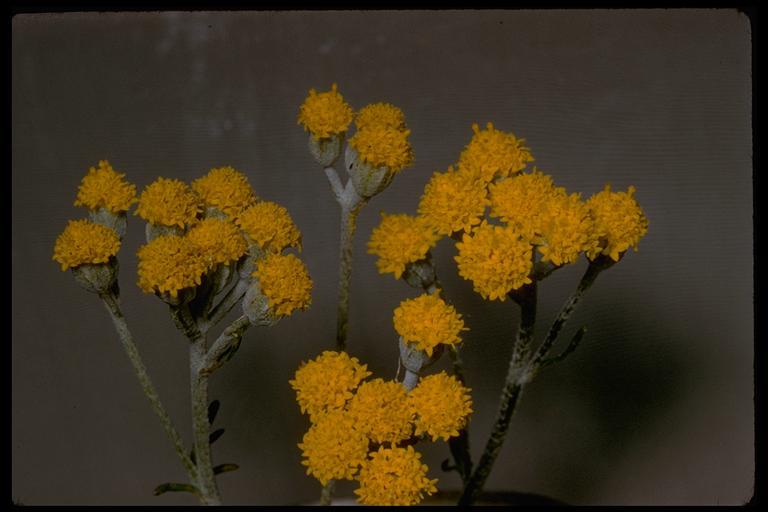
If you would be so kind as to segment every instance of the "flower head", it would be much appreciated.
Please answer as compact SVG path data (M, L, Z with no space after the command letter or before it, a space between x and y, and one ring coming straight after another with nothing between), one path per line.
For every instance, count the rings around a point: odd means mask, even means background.
M350 146L354 148L361 160L374 167L385 167L395 173L412 164L413 160L413 153L407 138L411 130L402 130L382 124L370 124L358 130L349 141Z
M505 133L494 128L493 124L489 122L485 130L481 130L477 124L471 125L474 134L470 142L461 153L459 163L459 169L486 183L491 182L494 178L510 176L524 169L527 163L534 160L528 148L523 145L525 139L518 139L511 133Z
M139 278L138 285L145 293L169 293L171 297L176 298L181 290L199 285L203 274L207 269L207 264L199 249L188 238L175 235L158 236L138 250L138 272Z
M106 159L98 162L98 168L91 167L79 186L75 206L84 206L92 210L103 208L113 213L125 212L136 200L136 187L123 179L125 174L116 172Z
M168 226L177 226L182 229L187 225L191 225L198 221L197 216L200 210L200 201L188 185L179 180L160 177L145 188L138 199L139 203L134 214L155 225Z
M559 196L565 196L564 189L555 187L551 177L540 172L533 172L510 177L490 185L490 215L501 219L530 241L537 241L536 236L541 233L543 220L550 202Z
M263 250L268 250L272 252L280 252L288 247L301 247L301 234L292 219L287 209L273 202L262 201L246 209L237 217L236 222L246 234L249 239Z
M440 344L455 345L461 342L460 332L466 329L460 314L456 312L454 307L446 303L437 294L424 294L416 298L404 300L395 310L393 319L395 329L405 342L415 344L417 348L431 356L435 348Z
M348 411L354 422L355 428L363 433L372 441L376 443L395 443L407 439L412 435L413 429L412 421L413 416L408 405L407 393L405 387L400 383L393 381L385 381L379 378L362 383L348 405Z
M450 167L446 173L435 172L426 186L418 207L419 214L441 235L449 235L456 231L464 230L468 231L481 220L488 202L486 198L487 190L483 182L471 178L468 174L459 172Z
M334 82L331 91L317 93L314 89L310 89L309 94L300 108L298 122L317 139L325 139L345 132L354 117L352 108L345 102L342 96L337 90L337 86Z
M604 190L591 197L586 203L594 219L596 232L601 241L599 247L587 253L590 259L595 259L599 253L610 256L614 261L618 261L621 253L627 250L630 246L637 250L637 245L640 239L646 234L648 227L648 219L634 198L635 187L630 186L627 192L612 192L610 186L606 185Z
M213 168L207 175L193 181L192 188L200 197L206 205L213 207L232 217L236 217L242 210L255 203L257 199L245 175L231 167Z
M408 263L412 263L425 258L430 249L437 243L439 236L421 217L415 217L404 214L389 215L381 213L382 219L380 225L374 229L368 244L368 252L379 256L376 264L380 273L393 273L397 279L401 277Z
M541 240L538 249L542 256L542 261L550 261L557 266L575 262L581 252L591 252L597 249L598 240L594 226L594 222L585 203L581 200L579 194L575 193L569 196L564 194L559 194L549 201L541 223Z
M312 281L304 264L299 258L292 254L283 255L274 253L258 260L256 270L252 273L259 281L263 293L267 298L273 314L279 317L289 315L296 309L305 310L311 302Z
M455 258L458 264L459 275L473 282L474 289L486 299L504 301L508 292L531 282L529 276L532 266L532 246L512 228L491 225L484 221L470 234L464 234L461 242L456 243L459 253Z
M304 458L302 464L307 466L307 474L315 476L325 486L330 479L341 479L352 480L367 457L369 445L369 440L365 435L353 428L353 421L348 412L342 409L334 409L319 417L310 428L303 438L303 442L298 445Z
M302 364L295 374L294 380L288 381L296 392L297 400L302 412L309 414L313 422L328 411L342 409L353 396L353 391L357 388L361 381L371 374L366 365L360 363L357 358L351 357L345 352L324 351L320 356L313 360Z
M378 451L371 453L370 457L362 467L358 478L360 486L355 492L358 496L358 500L361 504L372 505L404 506L418 504L426 495L430 495L436 492L437 479L429 479L427 475L428 467L420 461L421 455L410 446L403 448L398 447L386 448L382 446Z
M402 131L406 129L405 117L401 109L393 105L386 103L373 103L362 108L357 114L355 118L355 124L358 130L374 125L386 126L392 128Z
M237 260L247 252L247 245L238 228L229 220L217 218L206 218L193 227L185 236L199 251L210 269L220 264L228 264Z
M115 231L104 226L85 220L74 220L69 222L64 231L60 234L55 243L53 259L59 263L62 271L85 264L96 264L107 263L111 257L116 255L120 247L120 239Z
M472 403L469 391L460 381L453 376L449 376L444 371L438 374L429 375L421 379L418 384L409 394L409 401L415 417L415 431L417 435L424 433L428 434L434 441L442 437L446 442L450 438L459 435L459 431L466 426L469 415L472 411Z

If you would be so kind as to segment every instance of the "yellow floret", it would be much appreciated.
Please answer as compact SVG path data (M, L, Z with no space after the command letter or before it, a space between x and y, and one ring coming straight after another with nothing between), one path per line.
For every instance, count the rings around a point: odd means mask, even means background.
M481 130L477 124L471 125L474 134L470 142L461 153L459 161L460 171L467 173L473 177L487 183L498 177L506 177L519 172L524 169L527 163L534 160L528 148L523 145L525 139L518 139L511 133L505 133L494 128L493 124L489 122L485 130Z
M396 447L391 448L380 447L378 451L371 453L370 457L362 467L358 479L360 486L355 492L358 496L359 503L366 505L395 506L405 506L419 504L426 495L431 495L437 491L436 487L437 479L429 479L427 475L428 467L420 461L422 455L415 451L411 445L405 448Z
M343 409L335 409L320 416L304 436L302 442L297 446L301 449L304 459L301 463L307 467L307 474L313 476L319 480L322 485L326 485L330 479L342 480L340 479L352 480L367 457L369 445L369 440L365 435L353 428L353 421L349 414Z
M426 222L423 218L400 214L389 215L381 213L382 219L380 225L374 229L368 244L368 253L378 256L376 264L380 273L393 273L397 280L401 277L408 263L412 263L425 258L430 249L437 243L439 236Z
M138 252L138 263L139 287L147 293L168 293L174 298L178 297L179 291L199 285L203 274L207 269L207 264L197 247L187 238L175 235L159 236L141 247Z
M537 247L542 256L542 261L550 261L557 266L575 262L581 252L592 252L597 248L598 240L594 226L594 222L585 203L580 198L579 194L575 193L568 196L561 194L550 200L541 225L541 244Z
M532 266L532 246L511 228L491 225L484 221L470 234L464 234L461 242L455 244L460 253L454 258L458 264L459 275L473 282L474 289L486 299L504 301L510 291L532 282L529 276Z
M345 352L324 351L320 356L313 360L302 364L296 372L293 380L289 381L290 385L296 392L296 398L302 412L310 415L310 419L314 421L328 411L342 409L353 396L353 391L357 388L361 381L371 374L366 365L360 363L357 358L351 357Z
M314 89L310 89L309 94L300 108L298 122L317 139L325 139L346 132L346 131L354 116L352 108L345 102L342 96L337 90L337 86L334 82L331 91L317 93Z
M311 300L312 281L304 264L299 258L292 254L270 254L257 261L257 267L253 274L259 281L263 294L267 297L271 312L278 317L290 315L296 309L304 310L309 307Z
M636 250L639 240L646 234L648 227L648 220L643 211L633 197L636 190L634 186L630 186L627 192L611 192L610 185L606 185L604 190L593 196L587 201L587 205L595 222L596 235L600 238L600 246L593 250L588 252L588 257L593 260L600 254L608 255L615 261L619 260L620 254L632 247Z
M84 206L92 210L103 208L113 213L125 212L136 200L136 187L123 179L125 174L116 172L106 159L98 162L98 168L91 167L79 186L75 206Z
M355 123L358 130L374 125L382 125L402 131L406 129L405 117L401 109L393 105L386 103L373 103L362 108L357 114L355 119Z
M413 160L413 155L411 147L407 139L410 134L410 130L401 130L380 124L371 124L358 130L349 141L350 146L354 148L361 160L374 167L385 167L395 173L412 164Z
M410 438L413 432L412 420L413 416L409 407L406 389L401 383L379 379L375 379L361 384L348 406L348 411L354 422L355 428L364 434L372 441L376 443L395 443Z
M210 269L220 264L228 264L237 260L247 252L247 244L239 229L230 220L215 218L207 218L195 225L185 236L200 252Z
M207 206L213 207L234 218L243 210L255 203L257 199L245 175L231 167L213 168L206 176L193 181L192 188L200 197Z
M450 169L444 173L435 172L426 186L418 207L419 214L441 235L448 235L461 230L470 231L473 226L479 223L484 214L488 202L486 198L487 190L484 184L480 181L472 179L469 175Z
M533 243L538 243L538 237L541 233L546 211L551 201L558 196L565 196L565 191L561 188L556 188L550 176L537 171L504 179L496 183L490 185L490 216L500 218L521 235Z
M120 239L115 231L104 226L85 220L74 220L69 222L64 231L60 234L55 243L53 259L59 263L62 271L85 264L96 264L107 263L111 257L116 255L120 247Z
M409 394L409 401L415 417L415 431L417 435L425 433L435 442L439 437L446 441L451 437L459 436L459 431L465 427L472 410L472 402L469 394L470 390L453 376L449 376L444 371L438 374L430 375L421 379L418 384Z
M289 247L296 247L301 248L301 234L292 219L287 209L273 202L262 201L244 210L238 217L236 222L246 234L252 243L256 244L259 248L273 252L280 252Z
M195 195L189 186L180 180L164 178L160 177L144 189L139 198L139 202L134 214L155 225L168 226L177 226L182 229L187 225L191 225L198 221L197 217L200 210L199 198Z
M437 294L424 294L416 298L404 300L395 310L393 320L395 329L405 342L414 344L418 349L424 351L430 356L439 344L455 345L461 342L460 334L462 330L467 330L462 319L453 306L446 304Z

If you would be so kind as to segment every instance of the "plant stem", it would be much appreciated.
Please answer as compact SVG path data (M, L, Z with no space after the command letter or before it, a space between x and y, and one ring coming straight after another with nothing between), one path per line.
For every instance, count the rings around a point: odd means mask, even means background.
M234 286L232 286L217 305L213 307L208 315L208 320L203 323L203 329L206 331L211 327L215 325L221 321L243 297L247 291L250 284L249 280L240 278Z
M113 292L100 295L112 319L121 342L130 360L143 391L149 400L154 411L159 418L162 426L171 442L191 481L196 481L196 467L187 454L181 437L175 428L170 417L164 408L147 372L137 347L134 342L119 304L119 298Z
M210 427L208 417L208 376L201 371L205 356L205 336L200 336L195 339L190 339L190 376L194 446L198 471L197 486L201 493L205 504L212 505L221 505L219 492L213 470L209 437Z
M341 212L341 225L339 267L339 277L337 319L336 350L341 351L346 350L346 343L348 327L349 309L349 291L351 279L353 241L356 225L357 217L364 202L359 196L356 201L349 201L344 199L340 200ZM345 198L347 190L354 190L350 179L345 190Z
M208 375L220 367L225 361L219 360L226 351L231 348L240 341L244 333L251 325L251 323L247 316L243 315L236 319L233 323L228 326L211 346L206 353L201 366L201 372Z
M332 497L335 484L335 480L330 480L322 489L321 493L320 504L322 506L330 506L332 503Z
M449 439L449 448L460 476L463 484L466 484L472 472L472 468L473 464L470 451L468 425L459 431L459 435ZM463 369L463 364L458 349L451 345L449 352L452 362L452 370L455 377L464 385L466 384Z

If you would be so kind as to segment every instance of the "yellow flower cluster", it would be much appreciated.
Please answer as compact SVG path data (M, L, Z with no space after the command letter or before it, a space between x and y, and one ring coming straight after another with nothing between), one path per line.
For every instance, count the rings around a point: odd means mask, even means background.
M639 240L646 234L648 227L648 220L634 198L635 187L630 186L627 192L612 192L610 185L606 185L604 190L593 196L586 203L594 219L596 233L600 240L600 246L588 252L588 258L594 259L600 254L608 255L615 261L619 260L620 254L632 247L636 250Z
M59 263L62 271L85 264L96 264L107 263L111 257L116 255L120 247L120 239L115 231L104 226L85 220L74 220L69 222L64 231L60 234L55 243L53 259Z
M113 213L119 213L127 211L136 200L136 187L123 179L125 175L114 170L107 160L100 160L97 168L91 167L79 186L75 206L84 206L92 210L103 208Z
M474 134L470 142L461 153L459 161L459 168L485 183L489 183L496 178L510 176L524 169L527 163L534 160L528 148L523 146L524 139L518 139L511 133L505 133L494 128L493 124L489 122L485 130L481 130L477 124L473 124L472 129Z
M499 218L529 241L533 242L537 240L535 236L541 233L541 226L550 201L559 194L565 194L564 189L555 187L551 177L539 172L533 172L519 175L502 180L489 186L490 198L490 216Z
M406 129L405 117L401 109L393 105L386 103L374 103L362 108L357 114L355 120L355 124L358 130L364 129L371 126L378 125L390 127L401 131Z
M197 222L200 209L200 200L186 183L175 179L168 179L160 177L145 188L141 195L134 215L138 215L146 221L155 225L168 226L177 226L182 229Z
M280 252L289 247L301 248L301 235L286 208L275 203L267 201L261 201L247 208L237 217L236 222L249 238L250 242L255 244L262 250L273 252Z
M425 221L441 235L450 235L454 232L463 230L469 232L475 224L479 224L484 214L487 203L487 190L483 182L472 178L469 174L457 171L450 167L446 173L435 173L427 184L418 206L418 211Z
M418 384L408 395L409 402L415 418L415 433L419 435L425 433L431 437L433 441L441 438L447 441L452 437L459 435L459 431L465 427L469 416L472 412L472 402L469 394L471 390L465 387L456 377L447 375L444 371L440 373L427 376L421 379Z
M334 82L331 91L318 93L314 89L310 89L309 94L300 108L298 122L317 139L326 139L345 132L354 117L353 110L344 100L342 96L337 90L337 86Z
M290 315L295 309L304 310L311 304L312 281L304 264L299 258L292 254L282 254L272 253L258 260L256 268L252 275L259 280L262 293L267 297L271 312L278 317Z
M370 124L358 130L349 141L350 146L356 150L359 157L365 162L374 167L386 167L395 174L413 162L413 153L407 138L410 134L410 130L403 130L383 124Z
M398 280L402 275L407 264L415 262L426 257L431 247L435 245L440 236L420 217L414 217L404 214L389 215L381 213L382 219L380 225L374 229L368 244L368 253L377 255L378 259L376 263L380 273L393 273Z
M256 202L257 198L252 189L246 176L231 167L213 168L207 175L193 181L192 188L207 206L213 207L227 215L234 218L243 210Z
M366 435L368 439L377 444L388 443L396 443L410 438L413 432L413 414L409 407L408 394L402 384L392 381L385 381L379 378L362 383L347 407L356 429Z
M179 291L199 285L208 265L200 250L188 238L175 235L159 236L141 247L138 252L138 263L139 287L147 293L169 294L174 298L178 297Z
M420 461L421 455L414 450L412 446L387 448L381 446L378 451L371 453L369 458L362 467L357 478L361 486L354 492L359 496L358 501L365 505L404 506L418 504L426 495L430 495L436 492L437 479L429 479L427 475L428 467Z
M542 220L540 235L541 240L538 249L542 256L542 261L550 261L557 266L576 262L581 252L590 253L597 249L598 240L597 233L594 227L594 221L586 205L580 198L579 193L568 194L556 194L549 202Z
M245 240L236 226L229 220L211 217L203 220L190 229L185 236L198 250L205 261L209 270L220 264L228 264L236 261L246 253L247 247Z
M424 294L416 298L405 300L395 309L393 321L395 329L405 342L414 344L420 350L426 352L430 357L438 344L455 345L461 342L460 332L465 329L463 321L453 306L446 304L437 294Z

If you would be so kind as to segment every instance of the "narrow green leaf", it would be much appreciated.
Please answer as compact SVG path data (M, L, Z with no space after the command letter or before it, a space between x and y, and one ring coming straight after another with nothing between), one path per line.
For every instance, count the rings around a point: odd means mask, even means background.
M212 425L216 417L220 407L220 403L219 400L213 400L210 404L208 408L208 420L210 425Z
M214 467L213 470L214 474L221 474L221 473L233 471L239 469L239 465L230 463L224 463L226 464L221 464Z
M221 428L209 434L209 444L212 444L222 436L225 431L225 429Z
M153 494L156 496L158 496L167 492L188 492L193 494L199 496L199 490L194 486L190 484L176 483L165 483L156 487Z

